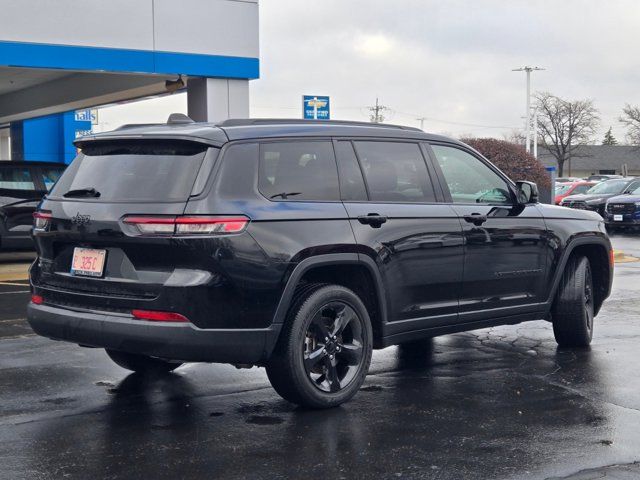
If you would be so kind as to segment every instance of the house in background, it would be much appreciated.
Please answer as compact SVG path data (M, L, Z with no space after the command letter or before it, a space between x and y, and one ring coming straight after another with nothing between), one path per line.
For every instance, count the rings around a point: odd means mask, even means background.
M570 161L565 161L563 176L569 176L585 178L593 174L623 174L625 164L628 176L640 176L640 146L610 145L582 145L577 148ZM550 166L558 167L555 157L545 148L541 146L538 150L538 158L545 167Z

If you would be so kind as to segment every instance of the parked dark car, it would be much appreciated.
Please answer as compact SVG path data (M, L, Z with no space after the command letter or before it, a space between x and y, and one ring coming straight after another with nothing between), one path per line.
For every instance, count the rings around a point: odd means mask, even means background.
M460 142L411 128L334 121L316 122L289 120L230 120L218 125L191 123L186 117L173 115L167 125L130 127L77 140L82 150L38 209L33 230L39 256L31 269L32 298L28 308L28 321L39 335L104 349L118 365L137 372L170 371L189 361L265 366L270 382L286 400L313 407L331 407L350 399L359 389L368 370L373 349L408 343L419 349L425 339L444 334L530 320L552 320L556 340L564 347L584 347L591 342L594 317L611 290L612 251L602 218L594 213L538 204L535 183L513 182L473 149Z
M635 189L627 192L626 194L612 197L607 200L604 218L609 232L619 228L634 227L640 227L640 184Z
M0 248L4 250L9 249L16 249L33 248L33 242L31 238L31 230L33 222L33 214L38 204L42 198L64 171L65 165L45 162L32 162L0 161Z
M583 194L566 196L560 203L561 206L575 209L595 211L604 217L606 201L613 196L624 194L633 190L640 186L640 178L629 177L631 178L626 178L607 180L597 184Z
M589 176L586 180L589 181L597 181L599 182L613 179L617 179L624 178L622 175L612 174L594 174Z

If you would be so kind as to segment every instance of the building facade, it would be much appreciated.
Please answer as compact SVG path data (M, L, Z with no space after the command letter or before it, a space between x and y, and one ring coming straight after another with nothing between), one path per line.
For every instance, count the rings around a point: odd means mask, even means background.
M568 176L584 178L594 174L617 174L621 175L625 173L630 176L640 176L640 146L614 145L580 145L570 160L565 162L563 176ZM557 168L557 161L545 147L539 147L538 157L544 166L553 166Z
M259 77L258 0L109 0L22 0L2 2L0 18L0 155L6 155L11 136L11 151L27 160L34 152L53 151L50 145L33 146L29 144L32 118L46 118L33 127L40 132L47 125L64 135L64 124L76 131L83 129L68 125L76 110L171 93L181 89L187 89L189 115L197 121L218 121L233 117L247 117L249 112L249 81Z

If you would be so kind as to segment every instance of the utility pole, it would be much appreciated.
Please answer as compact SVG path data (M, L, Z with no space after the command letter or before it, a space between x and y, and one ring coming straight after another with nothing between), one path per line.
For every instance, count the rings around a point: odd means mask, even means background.
M420 117L415 120L421 121L420 122L420 130L423 130L424 132L424 121L427 119L424 117Z
M375 106L369 107L367 108L371 111L370 118L371 123L380 123L384 121L384 117L383 112L389 109L387 107L379 104L378 98L376 96L376 101Z
M513 71L522 71L526 72L526 143L525 148L528 154L531 150L530 144L531 136L531 123L530 100L531 72L536 71L545 70L544 68L527 66L522 67L511 70Z
M538 156L537 150L538 148L538 107L536 106L534 110L533 119L533 155L536 159Z

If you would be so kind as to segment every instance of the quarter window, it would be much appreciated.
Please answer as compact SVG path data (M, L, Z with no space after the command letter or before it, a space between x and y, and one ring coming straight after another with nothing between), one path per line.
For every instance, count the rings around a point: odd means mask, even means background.
M366 179L371 201L386 202L422 203L435 201L435 196L425 162L418 144L413 143L393 142L362 141L354 143Z
M440 166L454 203L506 204L512 204L511 195L508 183L483 162L474 156L460 149L446 146L433 145L432 147Z
M287 200L300 201L308 200L315 201L339 201L338 175L331 142L324 141L283 142L265 143L260 145L260 172L258 184L260 192L269 199L277 201Z

